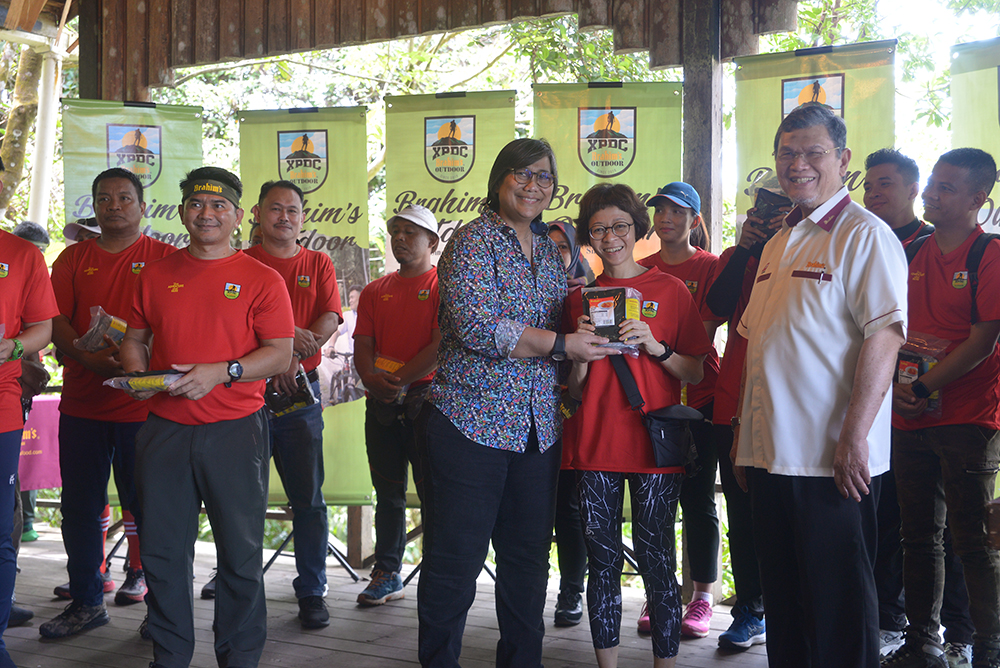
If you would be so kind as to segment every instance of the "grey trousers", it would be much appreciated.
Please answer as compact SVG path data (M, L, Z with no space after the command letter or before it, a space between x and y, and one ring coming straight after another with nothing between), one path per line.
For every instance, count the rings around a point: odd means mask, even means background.
M262 541L268 489L269 449L266 417L262 410L241 419L193 426L176 423L152 414L137 435L136 484L144 519L141 528L141 553L147 584L148 628L153 638L155 664L164 668L185 668L190 664L195 644L193 617L193 559L200 507L203 501L212 527L218 555L215 649L220 668L256 668L266 640L266 613L262 569Z

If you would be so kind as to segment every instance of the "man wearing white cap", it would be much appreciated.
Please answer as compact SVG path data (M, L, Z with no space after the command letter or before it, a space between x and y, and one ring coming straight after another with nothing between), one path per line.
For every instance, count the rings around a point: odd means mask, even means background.
M399 270L371 283L360 294L357 323L354 334L356 368L367 390L366 411L366 443L372 481L377 494L375 517L376 542L375 561L370 583L357 599L360 605L373 606L404 597L399 573L406 540L406 505L407 463L411 462L418 495L422 495L422 477L415 446L413 424L436 368L437 349L441 338L437 317L439 302L437 272L430 259L439 242L437 221L431 211L420 205L410 205L388 219L387 224L392 252L399 265Z

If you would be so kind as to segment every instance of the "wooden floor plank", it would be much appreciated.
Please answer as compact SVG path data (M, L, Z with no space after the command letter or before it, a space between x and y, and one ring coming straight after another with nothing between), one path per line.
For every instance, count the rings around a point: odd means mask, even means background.
M367 582L355 583L332 558L328 566L330 627L304 632L297 621L297 604L291 587L295 574L293 559L281 556L264 577L268 609L268 638L260 664L261 668L348 666L352 668L415 668L417 635L416 579L406 588L404 599L374 608L359 607L355 600ZM152 658L152 644L141 639L136 631L145 613L145 605L115 606L112 595L106 596L111 623L75 636L55 641L40 639L37 626L61 612L67 602L53 597L53 588L66 582L65 557L59 532L39 525L40 540L22 545L16 591L18 604L35 611L35 618L24 627L9 629L3 637L16 665L35 668L145 668ZM717 649L717 637L731 622L729 607L716 606L709 638L682 641L677 666L684 668L766 668L766 651L758 645L743 653L724 653ZM492 581L484 572L479 579L476 600L469 614L463 646L462 664L464 668L486 668L493 665L498 634ZM571 668L596 665L587 621L575 627L557 628L550 625L559 583L554 577L549 583L543 656L546 668ZM212 668L216 665L211 628L215 604L198 596L214 565L214 545L200 542L196 547L195 580L192 584L195 604L196 647L192 668ZM651 641L635 632L635 621L643 601L640 590L623 588L623 626L619 658L619 668L647 668L651 663ZM121 585L123 561L116 561L112 573L117 585Z

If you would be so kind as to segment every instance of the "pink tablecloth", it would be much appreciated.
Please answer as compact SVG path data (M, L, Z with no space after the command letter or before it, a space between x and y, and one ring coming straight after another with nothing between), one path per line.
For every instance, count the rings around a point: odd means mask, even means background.
M19 463L20 489L26 490L57 488L62 486L60 473L58 439L59 413L58 408L60 399L59 395L42 395L35 397L32 408L23 430Z

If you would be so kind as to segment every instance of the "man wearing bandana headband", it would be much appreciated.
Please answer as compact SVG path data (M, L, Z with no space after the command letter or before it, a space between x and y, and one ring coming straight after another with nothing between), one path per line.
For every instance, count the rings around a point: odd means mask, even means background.
M269 439L262 398L266 379L289 368L294 330L291 304L280 275L229 245L233 233L242 219L242 185L236 176L221 168L203 167L190 172L181 183L183 197L179 212L190 237L190 247L146 266L138 280L121 354L124 371L170 370L183 374L167 391L133 393L137 399L148 399L150 416L136 438L136 478L140 504L146 520L142 528L142 554L147 578L148 630L154 642L154 667L183 668L190 664L194 648L192 592L193 547L198 531L198 514L204 501L216 542L219 568L216 607L215 653L220 666L257 667L266 637L266 614L262 575L262 538L268 486Z

